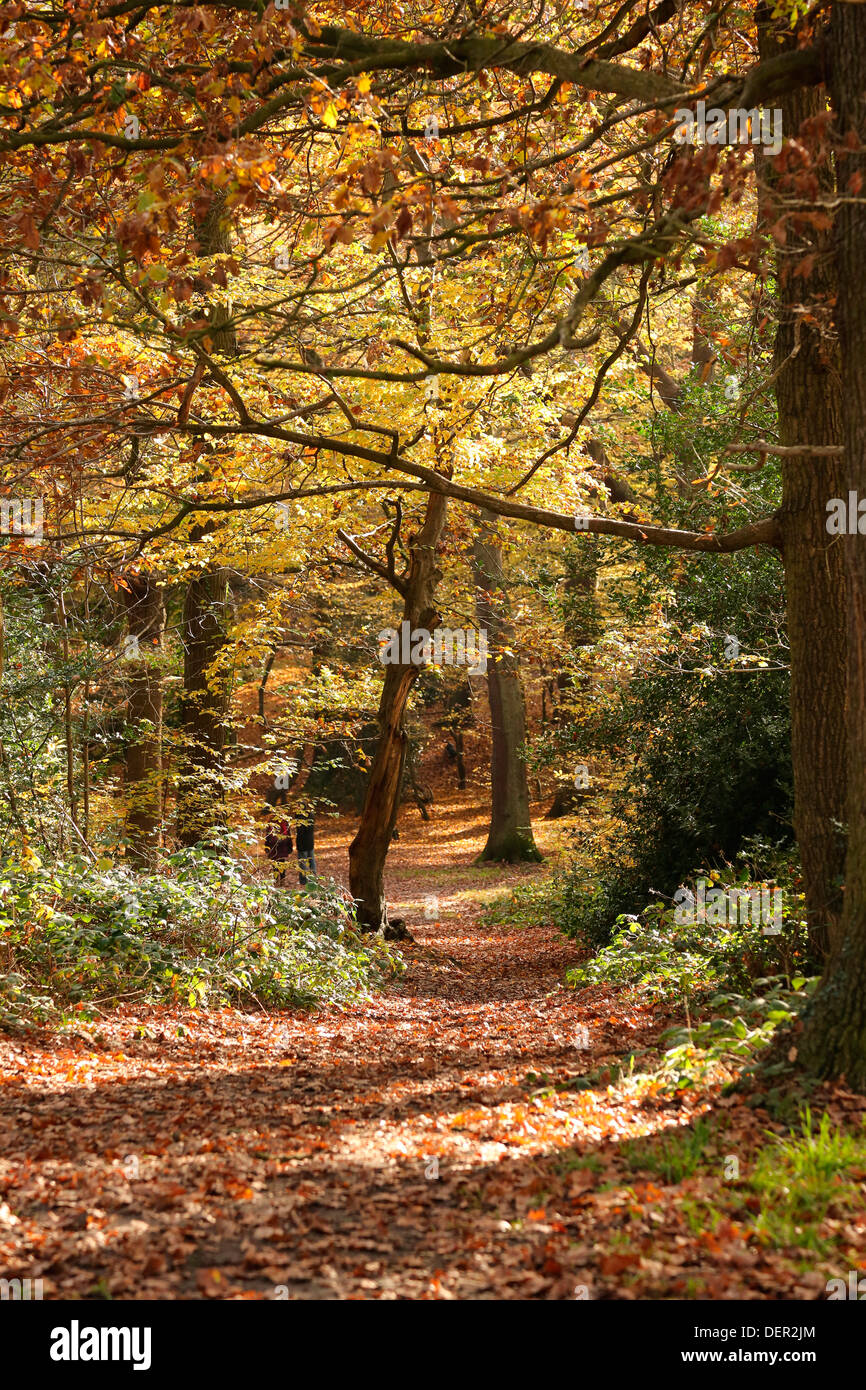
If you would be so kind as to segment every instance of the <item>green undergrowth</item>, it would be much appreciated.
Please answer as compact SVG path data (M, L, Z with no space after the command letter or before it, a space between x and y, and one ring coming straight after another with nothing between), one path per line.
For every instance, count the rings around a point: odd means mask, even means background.
M0 870L0 1027L13 1030L33 1024L54 1025L95 1019L101 1007L120 1001L186 1004L189 1008L314 1006L321 1003L352 1004L366 996L375 981L404 969L400 954L377 937L359 934L351 905L334 886L311 882L304 891L276 890L268 883L250 880L238 860L197 850L184 850L165 859L157 872L138 873L104 858L96 863L78 857L52 864L7 865Z
M562 891L561 883L553 876L522 882L506 893L501 893L484 909L484 922L494 925L504 924L525 928L555 924Z
M759 991L753 995L721 993L704 1002L703 1016L676 1024L661 1034L659 1047L630 1052L614 1062L605 1062L560 1084L563 1090L587 1090L602 1086L626 1086L673 1096L703 1090L712 1082L733 1083L746 1071L753 1071L760 1062L760 1090L755 1094L776 1113L785 1114L792 1104L787 1065L781 1061L765 1066L760 1055L780 1026L793 1025L818 982L818 976L808 980L796 979L789 989L783 977L755 982Z
M787 887L780 874L755 885L743 871L738 877L705 871L695 879L704 879L700 909L680 896L676 906L655 901L638 914L617 917L608 943L567 973L567 981L575 990L605 984L655 1004L681 1020L661 1037L661 1050L626 1058L607 1076L615 1081L643 1072L665 1090L676 1091L704 1085L708 1080L731 1079L754 1065L778 1028L792 1025L817 984L818 965L804 920L802 896ZM581 1087L597 1084L598 1070L570 1084ZM770 1087L784 1063L763 1067Z
M631 1178L646 1175L662 1185L679 1185L693 1179L705 1180L693 1186L695 1195L682 1195L681 1208L692 1233L713 1232L724 1219L737 1221L746 1239L774 1249L828 1257L839 1250L840 1226L862 1212L866 1198L866 1119L855 1129L840 1129L825 1113L818 1121L806 1105L789 1131L781 1135L765 1130L765 1143L753 1150L745 1146L745 1138L719 1117L700 1117L690 1125L680 1126L645 1140L628 1141L620 1146L619 1157Z
M639 986L642 992L663 1003L684 999L699 1002L723 990L745 993L760 979L779 976L790 982L810 976L816 966L804 917L802 895L788 892L773 879L756 885L741 875L738 879L705 872L706 893L755 892L769 907L778 891L782 907L779 920L751 920L753 913L739 914L727 905L722 921L711 921L705 907L703 921L698 908L690 915L688 911L658 901L647 906L639 913L619 916L614 922L610 942L568 973L569 983L576 987L602 983ZM740 915L749 915L749 921L733 920Z

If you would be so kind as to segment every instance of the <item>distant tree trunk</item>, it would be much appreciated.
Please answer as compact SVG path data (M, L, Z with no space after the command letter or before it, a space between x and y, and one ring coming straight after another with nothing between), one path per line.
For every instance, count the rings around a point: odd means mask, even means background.
M128 723L135 731L135 741L128 744L126 750L126 833L129 842L126 856L136 865L153 866L158 852L162 817L162 730L163 686L160 662L165 622L164 592L147 573L126 574L124 594L129 635L139 650L126 662L128 691Z
M68 666L70 655L68 631L68 617L66 609L64 592L61 585L56 603L55 615L58 628L60 653L65 670L62 688L64 707L64 739L67 793L69 801L71 822L74 828L79 830L77 802L75 791L75 746L72 701L73 688L69 680Z
M265 662L258 690L258 712L260 720L264 723L265 717L265 695L267 682L276 656L276 650L272 650L269 654Z
M227 674L218 664L226 639L226 616L228 593L228 571L214 565L202 571L188 586L183 610L184 682L182 706L184 745L177 784L178 836L184 845L196 844L225 823L224 749L226 741L230 683ZM203 210L199 210L193 231L202 257L229 253L232 247L224 193L212 194ZM216 301L209 306L210 351L228 356L237 356L238 345L229 307ZM190 540L195 543L216 526L211 521L192 530Z
M833 497L846 497L841 457L790 456L781 461L783 496L778 518L781 526L791 673L791 739L794 786L794 826L800 851L807 916L813 943L823 953L838 940L845 856L846 752L845 727L846 677L844 548L826 530L826 502ZM830 314L838 280L830 231L816 227L814 218L787 213L786 240L776 251L778 322L774 359L780 443L833 444L842 441L841 367ZM777 97L786 136L795 137L804 121L820 116L827 108L822 90L803 89ZM762 220L765 226L776 222L784 208L786 189L773 159L755 155L762 191ZM762 59L795 45L787 21L774 28L766 5L759 7L759 40ZM810 170L825 197L833 196L833 172L827 167ZM796 183L787 192L796 205L800 189Z
M198 219L194 221L194 235L199 247L199 254L203 257L231 254L232 248L230 225L227 214L225 194L220 192L210 196L206 208ZM208 307L208 317L211 327L211 350L229 356L236 356L238 352L237 334L233 324L230 306L214 300Z
M848 839L842 924L828 967L806 1013L799 1043L799 1062L817 1076L845 1080L852 1089L866 1091L866 538L858 534L842 537L848 589L848 805ZM866 207L856 194L866 183L866 95L866 6L839 3L833 6L830 23L829 84L838 121L840 142L837 152L840 203L836 210L836 249L840 292L836 313L843 367L842 395L844 468L839 496L847 501L849 489L866 498L866 277L861 260L866 239ZM819 629L827 612L814 608Z
M21 832L26 836L26 825L22 817L5 749L2 738L0 738L0 763L6 782L6 792L10 805L10 810ZM2 598L0 594L0 687L2 685L5 663L5 618Z
M188 585L183 612L182 639L184 650L182 717L184 744L177 786L178 816L178 835L182 844L191 845L205 839L212 830L225 824L225 790L223 760L230 689L228 674L219 668L219 659L226 641L226 615L228 592L228 578L226 569L207 569Z
M450 741L446 745L446 753L449 763L453 763L456 773L458 790L466 790L467 774L465 755L465 732L473 720L473 694L469 676L465 675L454 685L446 685L443 696L443 716L433 726L444 730Z
M466 769L464 751L464 735L462 730L457 730L454 734L454 738L456 753L456 766L458 781L458 790L466 790Z
M82 832L85 842L89 842L91 811L90 727L90 706L91 684L89 674L84 678L81 741L82 791L83 824ZM84 591L84 624L86 636L86 659L89 667L91 646L90 594L91 576L89 568L85 574Z
M422 784L418 776L415 743L407 733L406 746L405 770L412 794L423 820L427 822L431 819L428 807L433 804L434 798L429 786Z
M387 665L378 713L379 737L370 768L358 831L349 849L351 892L356 901L359 922L363 930L377 931L387 924L384 884L384 867L396 820L406 752L406 736L403 724L408 697L421 668L411 663ZM436 562L436 548L442 533L448 503L441 494L430 493L427 498L424 523L411 545L409 571L406 579L402 620L410 623L411 629L436 627L435 593L440 574Z
M718 301L718 292L715 282L710 280L703 284L696 292L692 306L692 345L691 356L693 367L700 368L700 381L707 382L713 379L717 354L710 337Z
M514 634L510 619L507 586L494 516L486 511L481 514L478 532L473 543L472 560L476 591L476 607L480 629L487 631L489 652L487 675L491 723L491 820L487 841L478 861L540 861L542 857L535 844L532 830L527 772L524 756L526 735L525 701L519 674L519 660L513 653Z

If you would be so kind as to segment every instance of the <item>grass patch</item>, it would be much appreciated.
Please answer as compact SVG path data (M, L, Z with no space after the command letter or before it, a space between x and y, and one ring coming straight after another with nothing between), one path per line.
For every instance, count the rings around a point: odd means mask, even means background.
M576 1171L589 1171L597 1175L604 1171L605 1165L600 1155L596 1153L588 1153L584 1154L574 1153L564 1158L556 1160L553 1165L554 1171L563 1175Z
M753 1228L759 1239L776 1247L797 1246L825 1255L832 1249L832 1244L819 1229L828 1218L843 1218L863 1209L866 1198L866 1133L854 1134L834 1127L825 1113L815 1126L810 1108L806 1107L802 1115L799 1135L783 1137L773 1136L770 1144L760 1152L746 1186L761 1199L761 1209Z
M505 893L498 894L485 909L484 920L486 924L516 926L524 928L551 925L555 922L558 904L562 891L555 877L549 876L521 883Z
M669 1184L677 1183L693 1175L705 1162L707 1148L714 1136L714 1128L708 1120L700 1118L692 1126L684 1126L650 1141L625 1141L620 1148L620 1153L629 1168L635 1171L650 1172Z

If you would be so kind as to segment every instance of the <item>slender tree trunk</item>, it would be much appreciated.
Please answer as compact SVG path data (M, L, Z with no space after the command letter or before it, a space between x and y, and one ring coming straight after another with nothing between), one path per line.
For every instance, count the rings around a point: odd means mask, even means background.
M848 838L842 927L827 968L806 1014L799 1044L799 1062L820 1077L843 1078L854 1089L866 1091L866 536L858 534L842 537L848 590ZM830 87L844 153L837 154L840 203L836 213L836 247L840 292L837 315L842 361L844 470L841 491L831 494L849 501L849 490L866 499L866 276L863 269L863 251L866 246L866 208L861 198L866 178L866 90L866 5L834 4L830 24ZM826 614L815 607L817 628Z
M191 845L208 838L211 831L225 825L225 788L223 759L230 688L229 676L220 666L219 659L226 641L226 615L228 592L227 570L214 568L206 570L189 584L184 605L182 631L184 662L182 721L184 736L183 755L177 782L178 835L182 844Z
M258 690L258 712L260 720L264 723L265 719L265 696L267 683L276 655L276 650L272 650L269 654L265 662Z
M184 746L177 784L178 834L182 844L191 845L208 838L211 832L225 825L224 752L231 681L218 660L226 641L226 616L228 593L228 573L216 564L202 571L188 586L183 613L184 679L182 706ZM213 194L195 224L194 231L202 257L229 253L232 248L224 194ZM229 307L219 302L209 304L210 351L228 356L237 356L238 345ZM192 529L190 540L194 544L215 527L212 521Z
M540 861L542 857L535 844L532 829L525 755L526 730L525 703L519 672L519 659L513 654L514 633L510 618L506 582L494 516L483 511L473 545L472 558L479 626L487 631L489 651L487 675L492 737L491 772L491 820L487 841L478 861Z
M89 672L91 640L90 607L90 597L91 575L88 569L85 573L84 604L84 620L86 639L85 655L88 671L84 679L81 741L83 833L84 842L89 842L91 810L90 730L90 716L89 707L91 688Z
M791 738L794 785L794 825L800 851L808 922L814 944L822 953L836 944L841 914L841 892L845 855L844 832L846 788L845 707L846 693L845 582L842 548L826 531L826 501L843 495L843 461L837 457L794 456L782 460L783 502L778 516L782 532L791 674ZM780 443L831 444L842 442L841 380L838 347L831 318L837 283L831 231L816 227L812 218L787 214L786 240L776 251L779 320L775 346L776 394ZM782 127L787 138L796 136L803 122L818 117L827 109L821 90L804 89L775 98L782 111ZM774 224L784 207L786 188L773 159L758 156L756 164L762 187L762 222ZM766 58L794 44L786 19L774 31L767 6L758 6L760 54ZM822 195L833 196L833 173L827 167L815 171Z
M66 669L62 688L64 704L64 736L67 792L70 809L70 816L73 826L78 830L78 814L75 790L75 745L72 706L72 697L73 689L69 682L68 664L70 652L68 634L68 616L66 610L64 593L61 586L56 606L56 617L59 633L60 652Z
M230 255L232 250L231 231L226 208L225 193L219 192L211 196L202 215L194 224L194 234L201 256ZM236 356L238 352L237 334L232 321L231 306L215 299L208 306L208 317L211 327L211 350L229 356Z
M126 746L126 829L129 859L136 865L153 866L159 848L162 814L162 734L163 688L160 661L165 623L164 593L149 574L126 575L124 592L129 634L138 649L128 660L128 722L135 731L135 741Z
M0 763L6 782L6 790L10 805L11 814L17 823L22 834L26 836L26 825L21 815L13 780L2 738L0 738ZM2 684L5 664L5 618L2 598L0 594L0 688Z
M405 771L413 797L424 822L428 822L430 818L428 807L433 801L433 797L428 787L423 786L418 776L415 744L407 733L406 744Z
M464 735L462 730L457 730L454 735L454 739L456 752L456 767L458 783L458 790L466 790L466 769L464 753Z
M379 735L369 774L359 828L349 850L351 892L356 901L359 924L366 930L377 931L387 925L384 885L385 860L396 821L406 750L404 715L409 695L421 668L411 663L387 665L378 713ZM447 502L440 494L428 494L424 522L411 547L402 618L414 628L432 629L436 626L435 593L440 574L436 562L436 550L444 524Z

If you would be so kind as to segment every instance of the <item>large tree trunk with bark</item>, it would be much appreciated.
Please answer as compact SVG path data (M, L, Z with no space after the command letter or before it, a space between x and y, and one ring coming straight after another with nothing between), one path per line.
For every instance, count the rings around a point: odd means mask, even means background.
M127 857L138 866L153 866L159 848L162 811L162 727L163 687L160 663L165 620L163 591L149 574L126 574L124 594L130 642L130 649L126 665L128 692L128 724L135 732L126 749L126 832L128 842Z
M848 839L841 934L819 987L807 1011L799 1044L799 1062L819 1077L844 1078L853 1089L866 1091L866 537L858 534L842 537L848 590ZM842 358L844 471L841 491L831 494L849 502L849 490L866 499L866 277L863 270L863 252L866 245L866 207L861 199L866 180L866 120L866 5L837 3L833 8L830 26L830 85L843 147L850 136L848 151L837 155L840 203L836 213L836 248L840 293L836 312ZM827 615L816 607L818 628Z
M543 858L534 843L525 757L526 731L525 703L519 672L519 660L513 653L515 639L510 617L506 580L494 516L483 511L473 544L472 559L479 627L487 632L489 652L487 674L491 724L491 820L487 841L478 861L537 862Z
M378 714L379 735L369 774L359 828L349 850L351 894L356 901L359 922L363 930L378 931L387 925L384 885L384 866L397 815L406 751L406 736L403 725L407 700L420 669L415 663L387 665ZM436 562L436 550L445 520L447 501L441 494L428 494L424 522L411 546L409 571L406 577L402 620L410 622L410 630L421 628L431 630L436 626L435 591L441 575Z
M782 535L791 672L791 737L794 784L794 825L800 851L807 915L813 943L825 953L838 939L845 854L844 832L846 784L845 715L846 682L844 550L826 531L826 501L844 495L841 457L793 456L782 459L783 502L778 516ZM816 227L811 216L798 217L789 212L785 220L785 240L776 252L779 320L775 345L776 395L781 444L837 444L841 442L841 384L838 346L831 318L837 283L831 231ZM823 91L805 89L775 98L782 111L782 127L787 137L795 137L804 121L815 119L827 109ZM757 167L762 187L762 221L774 225L784 208L786 192L795 199L802 195L777 173L774 160L758 156ZM758 9L761 56L766 58L795 44L785 20L774 33L766 6ZM822 195L833 196L833 173L826 165L817 172Z

